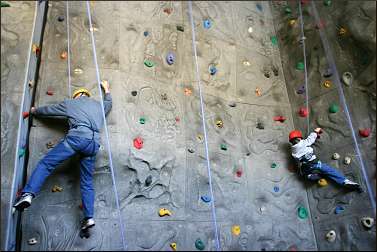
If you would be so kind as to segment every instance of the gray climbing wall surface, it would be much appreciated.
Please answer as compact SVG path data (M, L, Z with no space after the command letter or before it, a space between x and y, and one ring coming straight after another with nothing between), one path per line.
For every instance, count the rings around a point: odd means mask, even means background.
M287 2L193 2L193 13L196 33L199 69L204 95L213 187L222 250L375 250L375 228L366 231L361 225L360 217L373 215L367 194L347 193L330 183L326 188L313 183L305 183L298 178L291 160L287 138L294 125L305 132L306 119L297 116L298 108L304 104L303 96L296 93L298 87L303 86L303 73L293 69L303 53L297 42L299 31L297 24L292 28L287 25L290 19L284 12ZM109 80L113 99L113 107L107 119L122 216L126 228L125 237L129 250L171 250L170 243L176 243L177 250L195 250L195 240L199 238L204 242L206 251L216 249L210 204L202 201L201 196L210 196L198 91L187 2L90 2L101 78ZM97 159L94 180L96 193L95 206L96 226L92 229L90 239L79 238L79 221L81 220L78 158L72 158L57 168L46 181L41 192L22 216L22 250L123 250L104 134ZM329 103L334 102L341 106L334 83L329 89L322 87L322 72L326 62L319 35L313 27L313 17L306 14L304 20L307 24L308 60L310 87L311 127L322 126L324 131L315 149L324 162L328 162L358 181L363 181L342 109L336 114L328 114ZM59 17L65 16L65 2L50 2L43 45L42 61L35 105L39 106L57 103L68 97L67 61L59 56L67 49L66 21L59 22ZM362 150L374 177L375 127L375 83L375 57L362 68L350 68L350 63L340 58L337 64L339 72L350 71L357 77L346 94L356 127L372 128L372 136L361 140ZM85 86L99 99L85 2L70 2L72 82L73 87ZM29 176L36 164L65 134L67 126L64 120L35 119L30 134L30 160L27 168ZM325 235L330 230L335 230L338 236L334 243L326 242ZM133 140L140 136L144 142L143 149L134 148ZM165 58L169 52L175 53L175 63L168 65ZM158 217L159 208L167 208L172 216ZM308 211L308 217L299 218L298 210L302 206ZM340 204L346 209L340 214L334 216L334 208ZM352 158L351 165L345 166L342 162L346 154ZM356 110L359 100L372 104L374 109L364 105ZM335 149L342 157L336 161L330 159ZM291 2L292 15L296 18L297 5ZM202 23L206 19L211 20L211 27L207 30ZM274 121L275 116L285 116L285 122ZM28 245L30 238L36 238L38 244ZM319 12L330 16L331 11L324 8ZM146 67L145 60L153 61L154 66ZM55 185L63 189L59 192L51 192ZM209 72L212 66L218 70L213 76ZM145 182L150 175L153 179L149 186ZM338 38L330 38L336 47ZM238 225L241 232L231 232Z

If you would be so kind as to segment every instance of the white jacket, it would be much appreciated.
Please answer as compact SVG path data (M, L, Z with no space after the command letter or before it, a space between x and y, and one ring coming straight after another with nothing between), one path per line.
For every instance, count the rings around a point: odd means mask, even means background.
M314 152L313 148L311 147L310 147L315 141L317 137L317 133L313 132L305 139L301 140L296 144L292 146L292 156L297 160L301 162L311 161L315 159L316 159L316 157L313 152Z

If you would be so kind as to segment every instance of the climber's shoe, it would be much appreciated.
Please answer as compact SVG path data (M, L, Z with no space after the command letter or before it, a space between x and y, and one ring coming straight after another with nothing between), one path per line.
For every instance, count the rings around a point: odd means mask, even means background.
M87 217L83 219L81 223L81 230L86 230L93 227L94 225L95 227L95 223L93 218L87 218Z
M33 198L34 197L32 193L23 193L19 198L15 204L13 206L15 209L21 211L25 209L26 208L30 207L31 203L31 202Z
M352 189L350 190L355 190L360 193L364 192L363 191L362 187L359 184L348 179L346 179L343 183L343 185L347 188Z

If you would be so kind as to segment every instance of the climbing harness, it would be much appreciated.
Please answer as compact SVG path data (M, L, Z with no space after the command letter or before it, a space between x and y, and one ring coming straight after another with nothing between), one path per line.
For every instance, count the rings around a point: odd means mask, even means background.
M207 163L207 167L209 183L209 187L212 201L211 202L212 215L214 230L215 232L216 246L218 252L220 249L220 245L218 233L218 229L216 220L215 203L215 199L213 193L211 173L208 146L207 134L205 120L205 115L203 99L201 87L201 83L200 79L198 61L197 56L195 33L195 29L193 17L192 12L192 3L190 0L188 3L189 9L189 13L192 31L192 41L196 70L196 75L198 83L201 110L203 130L204 132L204 137L206 156Z
M326 55L327 61L329 65L333 71L334 75L334 80L338 88L339 95L341 99L347 120L348 123L351 130L352 136L359 161L362 169L362 173L366 184L370 200L374 211L376 210L376 206L375 199L365 168L364 163L358 144L354 128L352 122L341 83L340 82L340 77L336 67L335 61L332 54L327 38L322 29L319 29L320 38L321 38L324 50ZM315 21L317 23L321 22L320 21L319 15L315 5L314 1L311 1L311 3L313 10Z
M96 74L98 85L99 93L101 102L103 121L104 119L104 126L106 138L106 141L108 149L109 160L110 166L113 185L114 188L115 198L119 216L121 233L123 248L124 250L128 249L125 241L123 221L122 220L120 208L119 201L118 193L115 180L113 165L112 159L111 150L109 139L109 135L107 127L107 123L105 114L101 87L100 82L100 75L99 70L96 53L95 41L93 31L89 1L86 1L87 11L89 21L91 38L92 42L92 47L93 51L94 61L96 69Z

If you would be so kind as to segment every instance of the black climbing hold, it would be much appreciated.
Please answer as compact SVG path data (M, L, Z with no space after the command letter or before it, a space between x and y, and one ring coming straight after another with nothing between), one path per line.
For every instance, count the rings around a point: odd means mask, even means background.
M179 25L176 26L176 27L178 31L184 32L184 27Z
M264 129L264 124L262 122L258 122L256 127L259 129Z
M270 74L267 72L265 72L264 75L266 78L270 78Z
M137 91L132 91L131 94L132 96L136 96L137 95Z
M190 148L187 150L191 153L194 153L195 152L194 149Z
M146 178L145 183L145 185L148 186L152 183L152 176L150 175Z
M323 75L323 77L328 78L332 76L332 72L331 68L328 68Z
M64 16L59 16L58 19L59 23L60 22L64 21Z
M252 153L248 152L247 151L246 156L250 156L251 154Z
M236 107L236 103L234 102L232 102L228 104L230 107Z
M275 76L278 76L279 74L279 72L278 68L273 67L273 69L272 69Z

